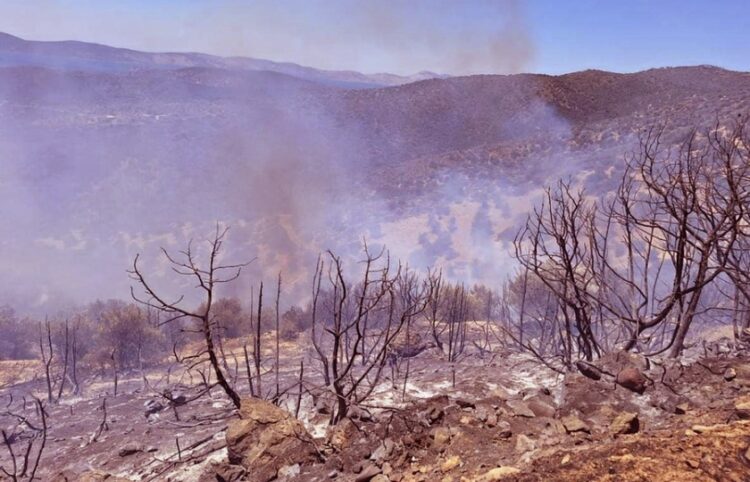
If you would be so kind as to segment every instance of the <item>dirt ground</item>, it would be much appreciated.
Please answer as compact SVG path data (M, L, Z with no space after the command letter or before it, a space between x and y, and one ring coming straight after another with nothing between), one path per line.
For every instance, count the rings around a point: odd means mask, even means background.
M579 373L557 374L525 355L510 352L482 358L477 352L452 365L437 350L432 348L411 359L409 382L397 375L395 385L389 374L359 415L331 429L328 415L308 397L304 397L299 417L315 440L320 457L316 463L290 464L290 471L278 474L276 480L444 481L536 480L553 481L750 481L750 359L737 356L701 360L689 365L667 362L646 366L636 357L601 361L604 370L611 373L630 365L641 368L647 382L642 394L624 388L607 375L596 381ZM63 397L59 403L47 405L49 431L38 474L38 480L167 480L172 481L255 480L251 472L228 463L226 429L238 420L230 402L217 387L208 395L175 407L158 394L167 386L188 401L199 392L198 380L183 377L174 369L169 386L165 380L166 367L153 367L148 374L149 384L145 384L139 372L120 378L117 397L107 376L89 378L83 395ZM39 421L29 394L44 395L41 379L30 379L0 390L0 426L21 432L14 446L20 449L35 432L18 421L21 413L33 424ZM287 347L281 378L282 386L296 383L298 360L307 353L303 339ZM616 420L622 416L638 419L637 426L616 431ZM10 461L6 450L0 450L0 464L8 468ZM314 382L319 375L311 367L305 381ZM239 370L237 386L241 385L244 371Z

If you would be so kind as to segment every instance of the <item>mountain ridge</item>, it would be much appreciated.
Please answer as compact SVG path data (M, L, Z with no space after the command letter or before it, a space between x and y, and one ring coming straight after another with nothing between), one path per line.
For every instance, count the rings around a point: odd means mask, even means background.
M0 241L0 256L12 260L8 275L18 283L0 301L43 310L94 297L127 297L127 277L122 275L135 252L158 252L159 245L178 246L221 221L234 226L239 258L259 258L248 278L273 277L282 271L287 279L307 280L317 253L328 248L355 257L361 237L391 247L394 255L416 267L443 265L446 275L466 282L502 280L514 230L546 184L568 177L595 196L611 191L624 155L637 149L639 132L650 125L667 122L670 143L694 127L706 127L750 110L750 75L706 66L656 69L626 74L590 70L556 76L537 74L463 76L363 89L276 72L196 66L138 69L61 69L48 66L7 65L0 70L0 218L9 234Z
M49 41L28 40L0 31L0 63L5 54L5 64L24 64L62 68L96 68L101 70L116 69L128 70L142 68L210 67L231 70L271 71L349 88L367 88L389 85L398 85L428 78L446 77L439 74L424 71L408 76L387 73L365 74L350 70L326 70L309 67L290 62L282 62L239 56L231 56L225 57L197 52L147 52L126 48L110 46L105 44L75 40ZM7 58L10 53L26 55L19 58ZM96 64L103 61L107 61L103 64Z

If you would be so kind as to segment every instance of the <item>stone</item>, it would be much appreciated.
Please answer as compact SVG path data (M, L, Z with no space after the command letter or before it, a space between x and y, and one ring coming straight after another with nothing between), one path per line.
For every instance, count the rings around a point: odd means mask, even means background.
M726 381L730 381L734 380L737 376L737 373L735 369L731 367L728 367L724 372L723 377Z
M131 480L117 476L104 472L97 470L90 470L79 475L74 479L70 479L79 482L131 482Z
M358 431L353 422L347 418L327 430L326 439L326 444L337 451L341 451L350 445L352 439L355 438Z
M144 406L145 410L144 415L147 419L152 415L162 411L165 407L159 400L151 399L144 402Z
M622 412L614 419L610 425L609 432L614 435L631 434L637 433L640 428L640 422L637 413L627 412Z
M750 419L750 396L744 396L735 400L734 406L736 415L741 419Z
M487 407L482 405L482 406L477 407L475 412L475 416L480 422L485 423L486 423L491 413L494 413L494 411Z
M448 472L452 470L461 465L462 462L460 457L456 455L450 457L441 463L440 468L443 473Z
M143 446L134 442L129 442L119 449L118 454L121 457L126 457L137 453L145 451L144 450Z
M173 406L181 406L186 404L187 402L187 396L180 392L173 393L171 395L170 401L170 405Z
M698 425L700 424L691 426L690 430L694 432L699 434L718 430L726 428L726 424L718 424L709 426L705 425Z
M374 422L376 421L372 414L368 410L355 406L351 406L348 413L348 418L365 422Z
M689 404L686 402L678 404L674 406L674 413L679 415L683 415L686 414L689 409Z
M301 470L299 463L292 465L286 465L282 467L278 470L278 477L294 477L300 474Z
M750 363L737 363L732 367L735 371L736 377L740 379L750 379Z
M501 387L496 387L491 390L491 395L500 399L504 401L511 399L511 395L505 388Z
M575 415L568 415L560 420L568 433L572 433L581 432L590 433L590 429L588 425Z
M551 436L558 435L563 435L567 433L565 427L561 421L556 419L549 419L546 423L544 428L543 433L547 434Z
M510 425L506 420L502 420L497 423L498 435L501 438L510 438L513 433Z
M516 439L515 450L518 453L524 453L529 452L536 449L536 443L531 439L527 436L523 434L519 434Z
M438 448L443 447L449 443L451 437L450 430L444 427L437 427L432 432L433 442L433 446Z
M370 479L370 482L390 482L390 480L388 477L381 473Z
M542 417L553 418L556 412L555 407L541 400L533 399L529 401L528 400L527 405L534 415L538 417Z
M428 418L431 424L439 421L443 418L444 414L444 412L443 408L437 407L432 407L427 414L427 418Z
M639 394L643 394L645 392L647 380L639 369L631 366L625 368L618 373L616 379L616 383L625 388Z
M582 361L577 361L576 366L581 374L593 380L597 381L602 378L602 372L595 366L589 363Z
M331 406L328 400L322 398L318 398L315 402L315 410L318 414L327 415L331 415Z
M509 466L500 466L492 469L481 476L477 480L477 482L493 482L498 481L513 475L519 474L521 471L515 467Z
M490 428L495 428L498 424L498 417L495 411L493 410L494 411L490 411L485 422L486 426Z
M231 482L239 482L243 480L247 480L247 473L243 467L236 465L221 463L217 461L210 462L209 467L203 472L197 482L214 482L218 481Z
M474 402L468 401L470 400L460 399L456 399L455 402L459 407L464 408L470 408L472 409L476 407Z
M273 480L282 466L309 463L316 459L318 453L314 441L301 422L286 411L266 401L252 398L242 400L239 412L240 419L229 424L226 435L228 459L231 464L240 465L253 475L253 479L262 482Z
M371 481L375 477L381 473L381 470L376 466L372 464L367 464L362 470L354 479L354 482L366 482Z
M532 418L536 417L534 413L525 402L517 400L511 400L507 402L514 416L519 417Z
M376 462L381 462L392 455L395 445L392 439L387 438L379 445L375 451L371 454L370 459Z
M570 462L571 458L569 454L567 454L562 458L561 463L561 465L566 465Z
M625 351L619 351L604 356L597 361L597 368L604 374L616 374L626 368L631 367L641 371L646 371L650 369L650 361L642 355L636 353Z

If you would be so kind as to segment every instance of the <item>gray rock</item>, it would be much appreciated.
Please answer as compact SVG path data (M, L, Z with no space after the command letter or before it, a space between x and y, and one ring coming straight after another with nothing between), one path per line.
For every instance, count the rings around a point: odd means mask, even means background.
M144 402L145 413L144 414L147 419L152 415L162 411L165 407L159 400L151 399Z
M515 450L518 453L524 453L529 452L536 449L536 443L531 439L527 436L523 434L519 434L516 439Z
M645 377L639 369L631 366L625 368L618 373L616 379L616 383L627 389L642 395L646 388L647 379Z
M143 446L134 442L131 442L126 444L119 449L118 454L121 457L125 457L139 453L144 451Z
M354 482L367 482L369 481L381 473L381 469L376 466L372 464L368 464L358 473L354 479Z
M506 420L502 420L497 423L498 435L501 438L510 438L513 433L510 425Z
M298 464L290 465L283 466L279 469L278 474L279 477L294 477L300 474L301 470L299 463Z
M371 454L370 459L376 462L381 462L392 455L395 445L392 439L388 438L379 445L375 451Z
M622 412L614 419L610 425L610 433L614 435L630 434L637 433L640 428L640 422L637 413L627 412Z
M581 432L590 433L590 429L588 425L575 415L570 415L560 419L563 425L568 433L572 433Z
M541 400L537 399L534 399L527 401L527 405L532 412L538 417L544 417L553 418L556 412L556 408L553 406Z
M602 373L600 369L591 364L581 361L576 362L576 366L580 372L580 373L589 378L597 381L602 378Z
M517 400L511 400L507 402L514 416L519 417L532 418L536 417L534 413L525 402Z

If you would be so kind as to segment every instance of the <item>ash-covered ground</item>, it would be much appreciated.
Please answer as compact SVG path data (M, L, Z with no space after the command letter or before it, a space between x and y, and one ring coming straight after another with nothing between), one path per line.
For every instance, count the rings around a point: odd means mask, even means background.
M575 373L559 374L530 356L497 348L490 353L473 348L453 364L436 347L388 367L372 396L335 427L329 427L331 394L322 384L308 341L304 336L282 345L279 408L264 400L245 398L239 413L218 386L202 395L201 377L177 364L167 364L120 376L116 396L111 374L90 374L79 395L64 396L56 403L43 402L48 430L36 480L168 480L172 481L217 480L352 480L363 481L618 480L745 481L750 473L750 359L734 352L684 362L651 360L633 354L611 355ZM40 415L32 396L44 398L46 388L36 366L5 363L4 374L14 369L17 376L3 387L0 425L15 437L11 444L19 462L30 440L32 463L40 442ZM248 396L239 340L227 344L228 359L240 358L232 381L244 397ZM288 425L304 432L304 444L289 451ZM275 393L275 372L270 368L262 379L266 393ZM306 360L303 396L299 399L299 360ZM0 465L11 467L7 450L1 450ZM271 366L274 351L267 347L264 359Z

